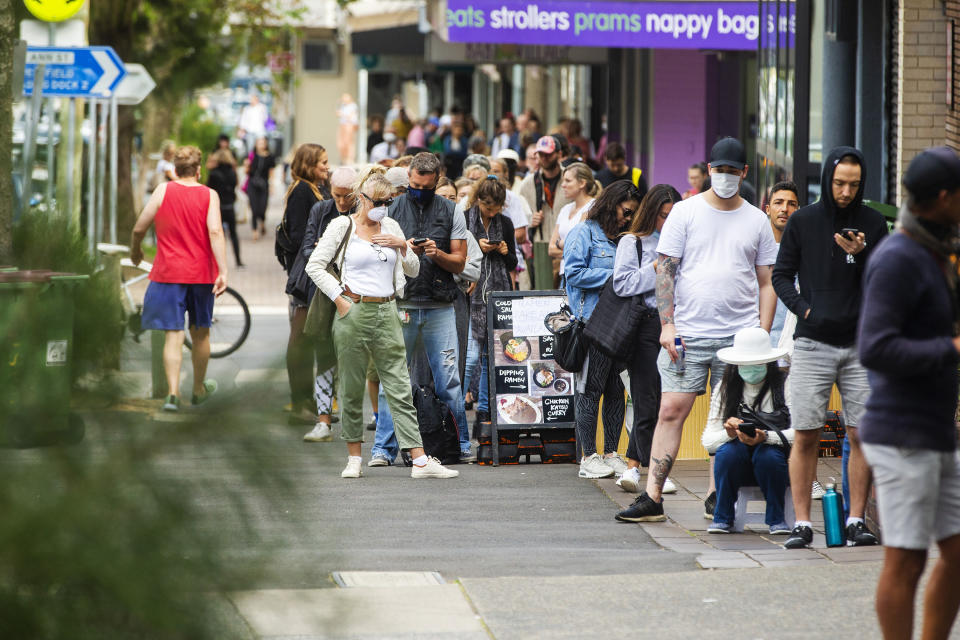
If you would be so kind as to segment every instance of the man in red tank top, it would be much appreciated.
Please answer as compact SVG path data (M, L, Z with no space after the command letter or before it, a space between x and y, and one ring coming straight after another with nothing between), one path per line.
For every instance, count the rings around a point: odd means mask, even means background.
M163 411L178 411L180 372L186 313L193 343L192 356L194 374L192 404L201 404L217 389L216 381L205 379L210 351L209 329L211 325L214 298L226 290L227 280L224 233L222 226L219 197L216 192L200 183L201 151L192 145L177 148L174 158L176 180L161 185L154 191L134 227L131 240L131 261L137 265L143 258L141 243L152 223L155 227L158 249L156 258L150 273L150 284L145 295L142 319L142 328L166 331L163 359L169 394L163 406Z

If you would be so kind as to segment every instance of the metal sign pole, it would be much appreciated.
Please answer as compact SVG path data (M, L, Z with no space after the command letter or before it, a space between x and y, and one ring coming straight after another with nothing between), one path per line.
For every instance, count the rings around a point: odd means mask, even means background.
M43 91L42 81L38 86L35 82L30 105L25 124L25 135L23 153L23 200L25 205L24 209L28 209L30 200L32 196L32 171L34 151L37 136L40 110ZM38 77L43 78L45 71L45 64L37 64L36 71Z
M66 151L66 191L65 196L66 200L64 210L68 218L72 223L73 215L74 179L74 160L75 144L76 122L76 99L71 97L68 101L68 133Z
M96 182L97 110L97 99L89 99L88 104L88 119L90 134L87 145L87 234L90 253L94 255L96 244L96 213L95 186Z
M110 226L110 240L111 244L117 244L117 217L118 157L118 106L116 92L111 94L109 106L110 110L109 116L110 126L110 167L109 180L110 202L109 214Z
M47 210L52 213L55 213L54 202L54 169L55 161L54 140L56 117L55 98L50 97L47 102L47 113L48 121L47 125L46 164L47 173L46 198Z
M102 241L104 233L104 222L105 204L104 183L106 179L107 133L107 119L109 106L106 101L98 101L100 114L97 130L97 140L98 148L97 155L98 167L96 185L96 194L97 203L96 207L97 219L96 237L98 242Z

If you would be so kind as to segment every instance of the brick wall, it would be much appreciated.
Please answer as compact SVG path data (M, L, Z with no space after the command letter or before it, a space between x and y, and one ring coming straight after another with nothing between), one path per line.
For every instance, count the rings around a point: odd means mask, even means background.
M946 115L946 134L947 144L955 150L960 151L960 63L960 24L960 0L947 0L946 5L946 14L947 20L953 20L952 31L953 40L952 45L953 54L952 58L953 62L952 69L948 69L947 73L952 77L952 104L948 107Z
M899 0L895 48L895 65L899 73L896 83L896 106L892 132L893 152L891 160L891 179L896 181L896 202L902 201L901 177L911 159L920 151L929 147L945 144L947 137L947 20L944 15L946 4L960 22L960 0Z

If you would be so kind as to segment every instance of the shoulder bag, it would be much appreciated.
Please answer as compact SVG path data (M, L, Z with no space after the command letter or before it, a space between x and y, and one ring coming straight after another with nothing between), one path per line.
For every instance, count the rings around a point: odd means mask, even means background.
M596 306L584 329L584 336L603 353L609 357L622 362L631 360L637 343L636 334L641 322L658 312L646 305L641 294L623 298L615 293L613 285L613 275L605 283ZM640 262L640 239L637 238L638 265Z
M317 337L329 337L331 330L336 307L333 301L319 291L313 298L309 306L303 331L305 335ZM342 284L341 269L342 261L346 246L353 229L353 221L350 220L348 228L336 252L325 270Z
M544 324L554 337L554 359L563 369L569 372L577 372L581 370L587 353L587 342L583 335L584 324L578 317L574 316L568 304L564 302L559 311L548 314L544 320ZM583 305L581 300L581 314Z

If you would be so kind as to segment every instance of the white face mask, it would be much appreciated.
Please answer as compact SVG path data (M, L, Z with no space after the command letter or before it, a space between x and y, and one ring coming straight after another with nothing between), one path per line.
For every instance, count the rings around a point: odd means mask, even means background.
M738 193L740 185L740 177L738 174L720 173L712 173L710 177L712 189L719 198L724 199L730 199Z
M379 222L383 220L387 213L387 206L372 207L366 214L369 219L374 222Z
M383 138L385 142L391 143L395 141L396 141L397 137L394 133L390 132L383 134Z

